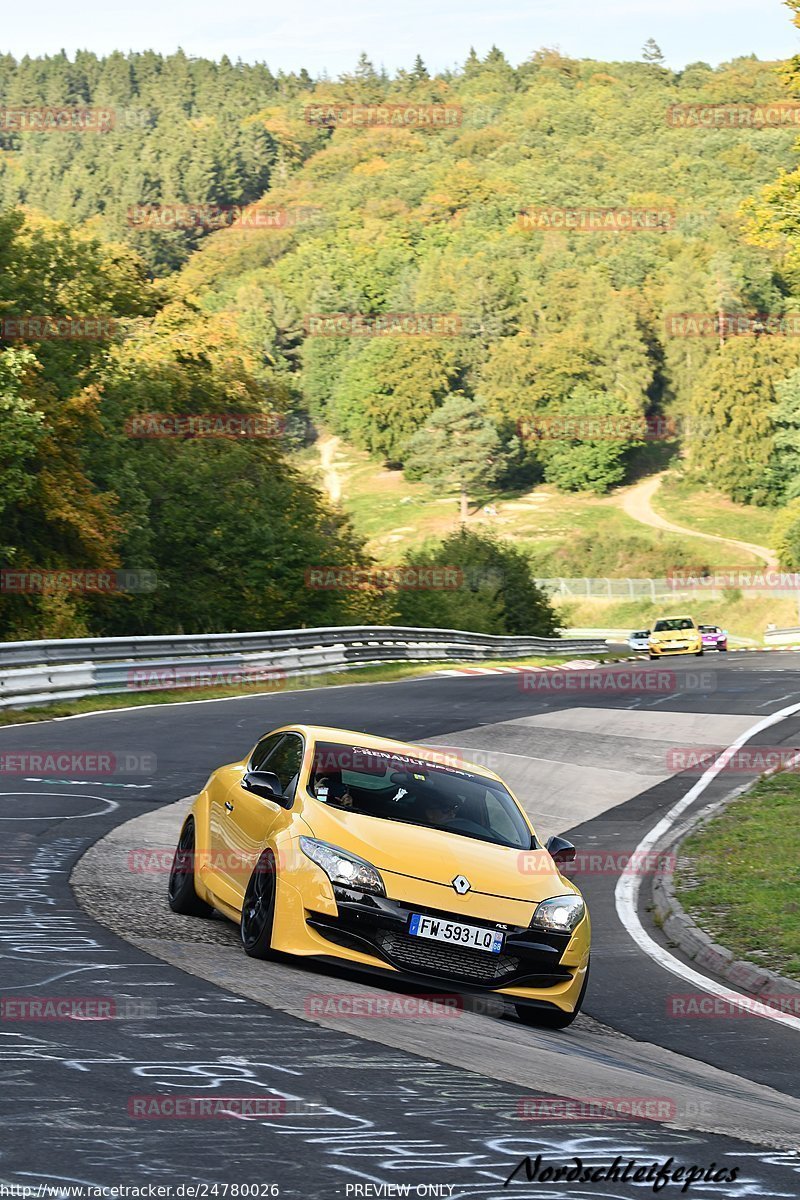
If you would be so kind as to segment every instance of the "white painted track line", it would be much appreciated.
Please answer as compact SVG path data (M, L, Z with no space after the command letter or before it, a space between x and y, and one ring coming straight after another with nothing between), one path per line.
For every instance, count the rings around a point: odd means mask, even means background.
M742 1008L752 1014L800 1031L800 1018L781 1012L708 978L682 962L653 940L643 928L638 915L638 900L641 878L630 865L619 879L615 893L616 908L620 921L641 950L660 966L706 992L736 1004L741 1002ZM637 847L631 859L634 864L641 854L652 850L671 830L682 813L687 810L724 768L728 754L739 749L760 732L782 721L800 711L800 704L795 704L771 714L741 734L691 788L650 831Z

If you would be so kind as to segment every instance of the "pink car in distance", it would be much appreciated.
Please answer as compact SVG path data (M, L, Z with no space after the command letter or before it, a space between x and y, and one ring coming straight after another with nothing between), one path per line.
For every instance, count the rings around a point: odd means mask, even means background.
M715 650L722 652L727 652L728 646L728 632L715 625L699 625L704 651Z

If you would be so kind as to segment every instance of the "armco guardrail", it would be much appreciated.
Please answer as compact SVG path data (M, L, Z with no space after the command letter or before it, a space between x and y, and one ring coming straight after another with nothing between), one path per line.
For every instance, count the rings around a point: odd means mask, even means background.
M797 598L799 590L789 573L785 573L783 586L777 578L768 584L755 582L757 567L750 577L753 581L750 585L743 579L741 585L724 582L725 571L721 572L715 587L713 577L704 580L699 577L691 585L685 580L660 578L567 577L537 578L536 583L551 596L608 600L619 599L641 599L678 601L682 600L691 601L699 598L722 599L726 587L739 589L745 597L763 597L767 591L771 596ZM771 573L764 567L763 576L768 577Z
M622 642L627 643L632 631L630 627L625 628L585 627L566 628L563 632L565 638L578 638L593 639L597 638L606 641Z
M558 639L494 636L454 630L381 626L344 626L309 629L230 634L58 640L0 643L0 708L22 707L96 695L157 690L167 687L199 687L239 680L273 679L394 661L438 661L564 654L597 654L606 651L605 641L597 639Z
M766 630L764 636L765 643L770 644L800 644L800 626Z

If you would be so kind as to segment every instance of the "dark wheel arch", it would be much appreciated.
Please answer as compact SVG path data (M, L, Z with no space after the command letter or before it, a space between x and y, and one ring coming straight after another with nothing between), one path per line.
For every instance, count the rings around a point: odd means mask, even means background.
M271 943L277 882L276 873L277 868L274 852L268 848L263 851L249 880L243 903L240 926L240 932L243 948L250 957L268 959L273 956Z
M213 913L213 908L198 896L195 886L195 854L196 848L195 825L193 816L188 816L182 827L171 868L168 883L168 900L170 908L176 913L199 917L210 917Z

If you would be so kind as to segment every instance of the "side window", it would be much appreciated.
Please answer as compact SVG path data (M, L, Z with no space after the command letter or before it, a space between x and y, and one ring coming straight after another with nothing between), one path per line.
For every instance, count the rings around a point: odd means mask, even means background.
M281 733L265 736L256 746L251 756L248 769L255 770L265 769L265 764L272 753L283 739L285 735Z
M296 734L289 733L282 736L280 743L269 755L265 768L275 773L279 778L283 795L290 801L294 798L294 794L302 762L304 746L302 738Z

